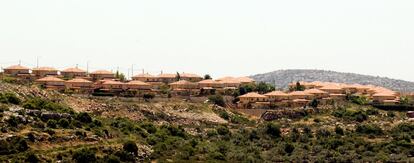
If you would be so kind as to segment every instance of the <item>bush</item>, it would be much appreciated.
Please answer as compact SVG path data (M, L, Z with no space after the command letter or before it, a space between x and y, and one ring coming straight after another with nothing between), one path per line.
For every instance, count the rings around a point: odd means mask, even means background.
M336 126L335 129L335 133L338 135L344 135L344 131L340 126Z
M225 126L220 126L216 129L218 134L221 135L226 135L230 134L230 130Z
M9 126L13 127L17 127L20 122L20 119L14 116L10 116L9 119L8 118L6 122L10 125Z
M209 101L214 104L216 104L216 105L224 107L225 106L225 102L223 96L221 95L212 95L208 97Z
M294 145L290 143L286 143L284 146L284 151L289 154L291 154L294 150L295 149Z
M82 149L77 151L73 154L72 158L75 162L80 163L85 163L96 162L97 159L94 151L91 150L86 148L84 148Z
M74 112L71 108L66 106L59 103L53 102L49 100L38 98L33 98L28 100L23 103L23 107L27 109L41 110L44 109L50 111L64 113L68 113L73 114Z
M123 150L130 153L134 154L136 157L138 154L138 148L135 142L131 141L128 141L124 143L123 146Z
M9 103L17 105L21 103L21 100L15 95L17 94L11 93L7 92L9 93L0 93L0 103Z
M40 161L36 155L32 153L29 153L29 155L28 153L25 161L31 163L36 163L40 162Z
M327 129L318 129L316 133L316 137L319 138L326 138L332 135L331 134Z
M151 100L151 99L155 98L155 94L149 93L147 93L143 95L144 100L147 101Z
M375 135L379 135L383 134L383 130L377 125L373 124L360 124L356 126L356 132L362 134Z
M57 122L55 120L51 119L52 120L48 120L47 123L47 127L52 128L56 128L57 126Z
M75 119L83 123L90 123L92 122L92 118L89 114L85 112L83 112L79 113L78 115L76 115Z
M68 128L70 125L69 121L67 119L63 118L64 119L60 119L58 122L59 126L63 128Z
M273 123L267 123L265 127L265 129L266 133L272 137L280 137L281 135L280 127L277 125Z

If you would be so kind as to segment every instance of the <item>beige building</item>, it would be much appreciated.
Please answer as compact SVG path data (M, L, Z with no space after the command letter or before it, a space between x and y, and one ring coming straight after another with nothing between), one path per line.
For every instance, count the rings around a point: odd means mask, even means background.
M124 87L124 84L126 84L119 81L111 80L102 80L104 81L99 81L100 85L99 83L98 86L101 90L106 91L122 91Z
M34 68L32 69L32 73L35 77L40 78L48 76L58 76L58 70L52 67L37 67L39 68Z
M177 81L177 75L175 74L166 74L162 73L164 74L160 74L156 77L158 82L163 82L161 83L169 84Z
M181 80L170 84L169 85L173 93L179 95L195 95L200 93L200 90L198 88L198 84L196 83L190 82L185 80Z
M269 103L268 101L268 97L264 95L259 94L255 92L251 92L244 95L237 97L241 100L238 102L238 106L241 107L246 108L250 108L250 107L255 105L255 103L260 103L262 104Z
M89 74L93 81L108 79L113 79L115 78L115 74L109 71L105 70L97 70L99 71L95 71Z
M311 94L315 97L314 98L320 99L329 97L329 93L326 92L318 89L308 89L304 91L306 93Z
M394 104L399 102L399 100L397 96L392 92L381 92L374 94L372 97L374 102L379 103Z
M268 101L271 102L280 102L286 100L290 99L289 98L289 95L287 93L280 91L272 91L274 92L270 92L265 94L264 95L268 97Z
M334 84L329 84L331 85L327 85L320 88L319 89L326 92L330 94L343 94L345 93L343 89L341 89L343 88L339 86Z
M203 77L200 76L196 74L187 73L183 73L181 74L180 75L180 80L184 80L192 82L198 82L203 80Z
M74 68L68 68L64 70L61 71L61 75L65 78L70 78L85 77L87 76L87 72L84 70L80 69L76 67Z
M314 95L307 93L304 91L293 91L295 92L291 92L287 95L289 95L289 99L291 100L302 99L313 99L314 97Z
M46 76L48 77L44 77L35 81L38 84L47 89L56 90L63 90L65 87L65 81L59 78L51 76Z
M152 89L152 85L138 80L134 80L124 84L124 89L127 90L148 90L148 91Z
M5 75L16 76L16 77L20 75L30 75L30 68L25 67L20 65L15 65L11 66L4 68L4 73Z
M92 90L93 88L93 82L90 81L82 78L74 78L76 79L72 79L65 82L65 86L67 89L74 90L80 92L88 92Z
M206 89L211 88L216 89L220 89L224 87L224 84L220 82L209 79L207 80L203 80L199 82L198 83L200 89L204 88Z
M158 82L158 81L157 77L154 76L147 73L145 74L139 74L132 77L133 81L134 80L145 82Z

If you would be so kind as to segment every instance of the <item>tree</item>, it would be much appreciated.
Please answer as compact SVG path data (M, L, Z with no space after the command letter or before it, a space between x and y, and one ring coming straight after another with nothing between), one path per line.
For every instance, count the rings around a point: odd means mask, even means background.
M138 148L135 142L131 141L128 141L124 143L123 146L123 150L130 153L134 154L136 157L138 154Z
M213 78L208 74L205 74L207 75L204 75L204 80L208 80Z
M77 151L73 154L72 159L76 161L74 162L81 163L85 163L96 162L97 158L96 157L95 152L89 149L84 148L82 149Z
M176 81L180 81L181 80L181 76L177 71L176 76Z
M120 80L121 81L125 81L126 79L124 74L119 72L120 71L116 71L115 78Z
M92 118L89 114L85 112L80 112L82 113L79 113L76 117L77 120L84 123L90 123L92 122Z
M223 96L221 95L212 95L208 97L209 101L214 104L224 107L225 106L225 102Z
M296 83L296 85L294 89L296 91L304 91L305 90L305 86L301 85L299 81Z
M277 125L273 123L267 123L265 129L266 133L271 136L274 137L280 137L281 135L280 127Z
M319 104L319 101L316 99L314 99L310 102L309 106L314 107L312 108L317 108Z
M147 101L148 101L154 98L155 96L155 95L151 93L147 93L143 95L144 100Z
M260 94L264 94L275 90L275 87L274 86L264 82L260 82L256 87L256 90L254 90L260 93Z

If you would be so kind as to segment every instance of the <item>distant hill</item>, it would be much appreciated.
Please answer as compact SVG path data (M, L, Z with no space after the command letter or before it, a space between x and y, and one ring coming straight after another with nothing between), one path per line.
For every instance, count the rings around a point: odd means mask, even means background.
M299 69L293 69L289 70L280 70L262 74L250 76L257 81L261 81L273 84L278 88L286 89L288 84L289 83L295 81L319 81L330 82L349 83L370 84L380 86L391 89L396 91L405 92L414 92L414 82L392 79L384 77L380 77L350 73L344 73L332 71L319 70Z

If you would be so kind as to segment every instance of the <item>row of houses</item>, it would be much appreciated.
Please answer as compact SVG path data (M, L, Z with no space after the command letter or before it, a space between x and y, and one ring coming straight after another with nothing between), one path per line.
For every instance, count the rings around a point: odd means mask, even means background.
M296 107L305 106L309 104L313 99L317 99L319 103L323 104L327 104L331 101L340 100L345 100L347 95L353 95L364 96L376 103L387 104L395 104L399 103L400 97L399 93L385 88L371 85L349 84L340 83L324 82L317 82L299 82L299 85L303 86L305 90L301 91L293 91L289 92L275 91L269 93L263 94L259 94L254 92L239 96L240 101L238 102L238 106L242 108L255 108L273 106L283 106ZM294 90L298 83L289 83L290 90Z
M50 67L43 67L30 69L21 65L9 66L11 67L4 68L4 75L25 79L32 79L37 83L47 89L60 90L71 90L77 92L90 93L96 91L118 93L131 90L131 91L150 92L159 92L162 86L167 85L169 90L178 95L194 95L216 93L223 93L237 89L242 85L256 82L252 79L247 77L225 77L214 80L210 79L204 80L204 78L196 74L188 73L180 73L174 74L166 73L162 73L158 75L153 75L146 73L136 75L132 77L132 80L123 82L115 79L115 74L112 72L104 70L100 70L89 73L87 71L77 68L68 68L61 71Z

